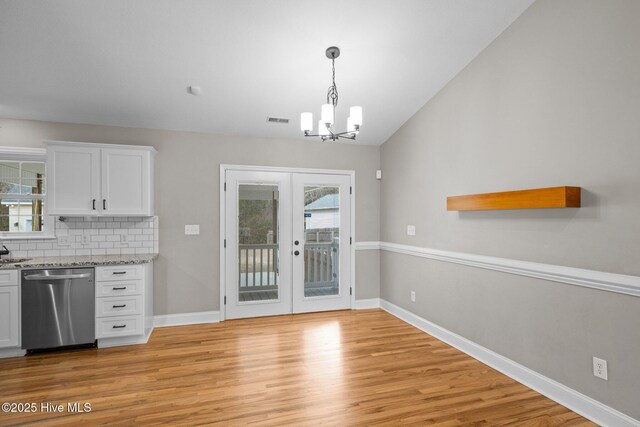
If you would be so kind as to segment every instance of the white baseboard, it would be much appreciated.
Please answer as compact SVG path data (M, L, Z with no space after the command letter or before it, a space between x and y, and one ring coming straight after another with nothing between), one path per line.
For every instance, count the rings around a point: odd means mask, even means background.
M355 303L353 308L357 310L365 309L369 309L380 308L380 298L371 298L369 299L355 300Z
M153 328L146 329L145 334L139 335L124 337L102 338L97 340L98 344L97 343L98 348L105 348L122 346L131 345L146 344L148 341L153 331Z
M634 427L640 426L640 422L622 413L524 366L431 322L385 300L381 298L380 303L381 308L400 319L444 342L458 349L515 380L540 393L581 415L602 426L621 427Z
M24 356L26 353L26 351L20 348L14 348L6 348L0 349L0 358L7 358Z
M164 327L208 323L215 323L220 322L220 311L207 311L205 312L181 313L177 314L159 315L154 316L154 327Z

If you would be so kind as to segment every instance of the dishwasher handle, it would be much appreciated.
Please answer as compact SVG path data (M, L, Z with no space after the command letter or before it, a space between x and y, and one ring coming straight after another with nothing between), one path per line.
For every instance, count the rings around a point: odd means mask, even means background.
M75 279L79 279L91 277L91 273L81 273L79 274L71 274L53 275L35 274L24 276L24 280L32 281L35 280L58 280Z

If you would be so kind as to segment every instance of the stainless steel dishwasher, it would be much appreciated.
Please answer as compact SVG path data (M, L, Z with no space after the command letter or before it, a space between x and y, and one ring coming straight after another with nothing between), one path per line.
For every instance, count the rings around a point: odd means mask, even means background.
M70 268L64 269L30 270L22 271L21 289L22 336L22 348L28 351L56 348L66 346L75 346L83 344L95 344L95 305L94 268Z

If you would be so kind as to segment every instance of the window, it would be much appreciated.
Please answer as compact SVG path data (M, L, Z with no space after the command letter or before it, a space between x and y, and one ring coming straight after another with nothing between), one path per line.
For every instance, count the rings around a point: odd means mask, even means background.
M0 239L38 237L53 237L52 220L46 214L46 177L45 150L12 149L2 148L0 152Z

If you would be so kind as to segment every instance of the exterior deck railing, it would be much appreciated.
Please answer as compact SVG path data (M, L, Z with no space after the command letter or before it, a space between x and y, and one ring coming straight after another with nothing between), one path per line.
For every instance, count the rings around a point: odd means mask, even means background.
M278 258L277 244L239 244L239 282L240 292L246 292L265 291L277 289L278 283ZM333 242L321 243L305 243L304 248L305 274L305 288L337 287L339 275L339 245L336 238Z

